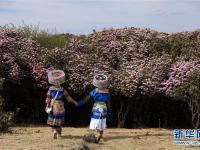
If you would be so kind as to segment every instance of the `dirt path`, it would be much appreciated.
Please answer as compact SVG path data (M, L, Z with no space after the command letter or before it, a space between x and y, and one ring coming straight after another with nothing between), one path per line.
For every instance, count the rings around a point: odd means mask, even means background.
M182 150L186 149L189 150L200 149L200 147L182 146L178 146L173 144L173 130L159 129L107 129L105 133L104 138L99 144L86 143L82 141L82 135L89 133L88 129L84 128L63 128L63 137L53 141L51 131L49 127L16 127L11 129L13 133L1 134L0 137L0 150L69 150L76 149L82 144L87 145L90 149L95 150Z

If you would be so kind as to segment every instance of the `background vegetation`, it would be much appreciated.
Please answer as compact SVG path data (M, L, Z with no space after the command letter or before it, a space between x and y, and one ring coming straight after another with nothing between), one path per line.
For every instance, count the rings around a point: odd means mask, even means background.
M2 27L0 30L0 48L1 52L0 77L5 79L3 86L2 95L4 99L4 103L3 112L8 111L14 111L16 123L45 123L46 115L44 111L44 106L45 94L48 87L46 76L49 67L59 68L65 71L66 75L66 82L65 86L73 97L78 100L84 97L92 88L91 81L94 74L99 73L106 73L110 78L111 83L110 88L112 96L112 114L109 119L109 125L116 127L126 127L130 128L137 127L166 127L170 128L179 127L199 127L200 104L198 87L200 72L199 73L200 63L200 32L198 31L172 34L162 33L148 29L129 28L119 29L109 29L87 35L82 35L78 36L67 34L58 35L50 33L33 26L17 27ZM90 110L92 105L90 104L81 109L77 108L67 104L67 120L68 125L79 126L88 124Z

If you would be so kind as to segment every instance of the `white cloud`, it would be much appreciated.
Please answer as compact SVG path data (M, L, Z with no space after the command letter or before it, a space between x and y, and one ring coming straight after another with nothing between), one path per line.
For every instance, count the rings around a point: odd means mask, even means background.
M193 2L184 0L31 0L9 0L11 1L4 0L0 0L0 26L9 23L13 23L17 25L22 24L22 19L27 24L36 24L40 23L42 28L54 28L56 27L58 31L62 32L85 33L91 32L94 28L98 30L102 29L105 27L122 27L127 26L146 27L150 27L162 31L167 31L171 32L183 30L191 30L200 27L199 12L199 7L200 2L195 1Z

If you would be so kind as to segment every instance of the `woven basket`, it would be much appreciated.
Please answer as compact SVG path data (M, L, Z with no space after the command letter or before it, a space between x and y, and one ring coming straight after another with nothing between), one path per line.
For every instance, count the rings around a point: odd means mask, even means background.
M93 84L95 87L102 88L107 88L108 86L108 77L106 75L102 74L98 74L94 76L93 80Z
M48 75L48 82L51 84L55 85L59 85L65 82L65 75L64 71L60 70L53 70L49 72Z

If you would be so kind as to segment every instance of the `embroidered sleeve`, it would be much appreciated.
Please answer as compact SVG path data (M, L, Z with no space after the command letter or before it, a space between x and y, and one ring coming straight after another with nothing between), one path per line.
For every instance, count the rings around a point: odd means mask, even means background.
M49 90L48 89L47 96L51 95L51 91Z
M90 92L89 96L92 98L95 96L96 92L96 90L94 89Z

